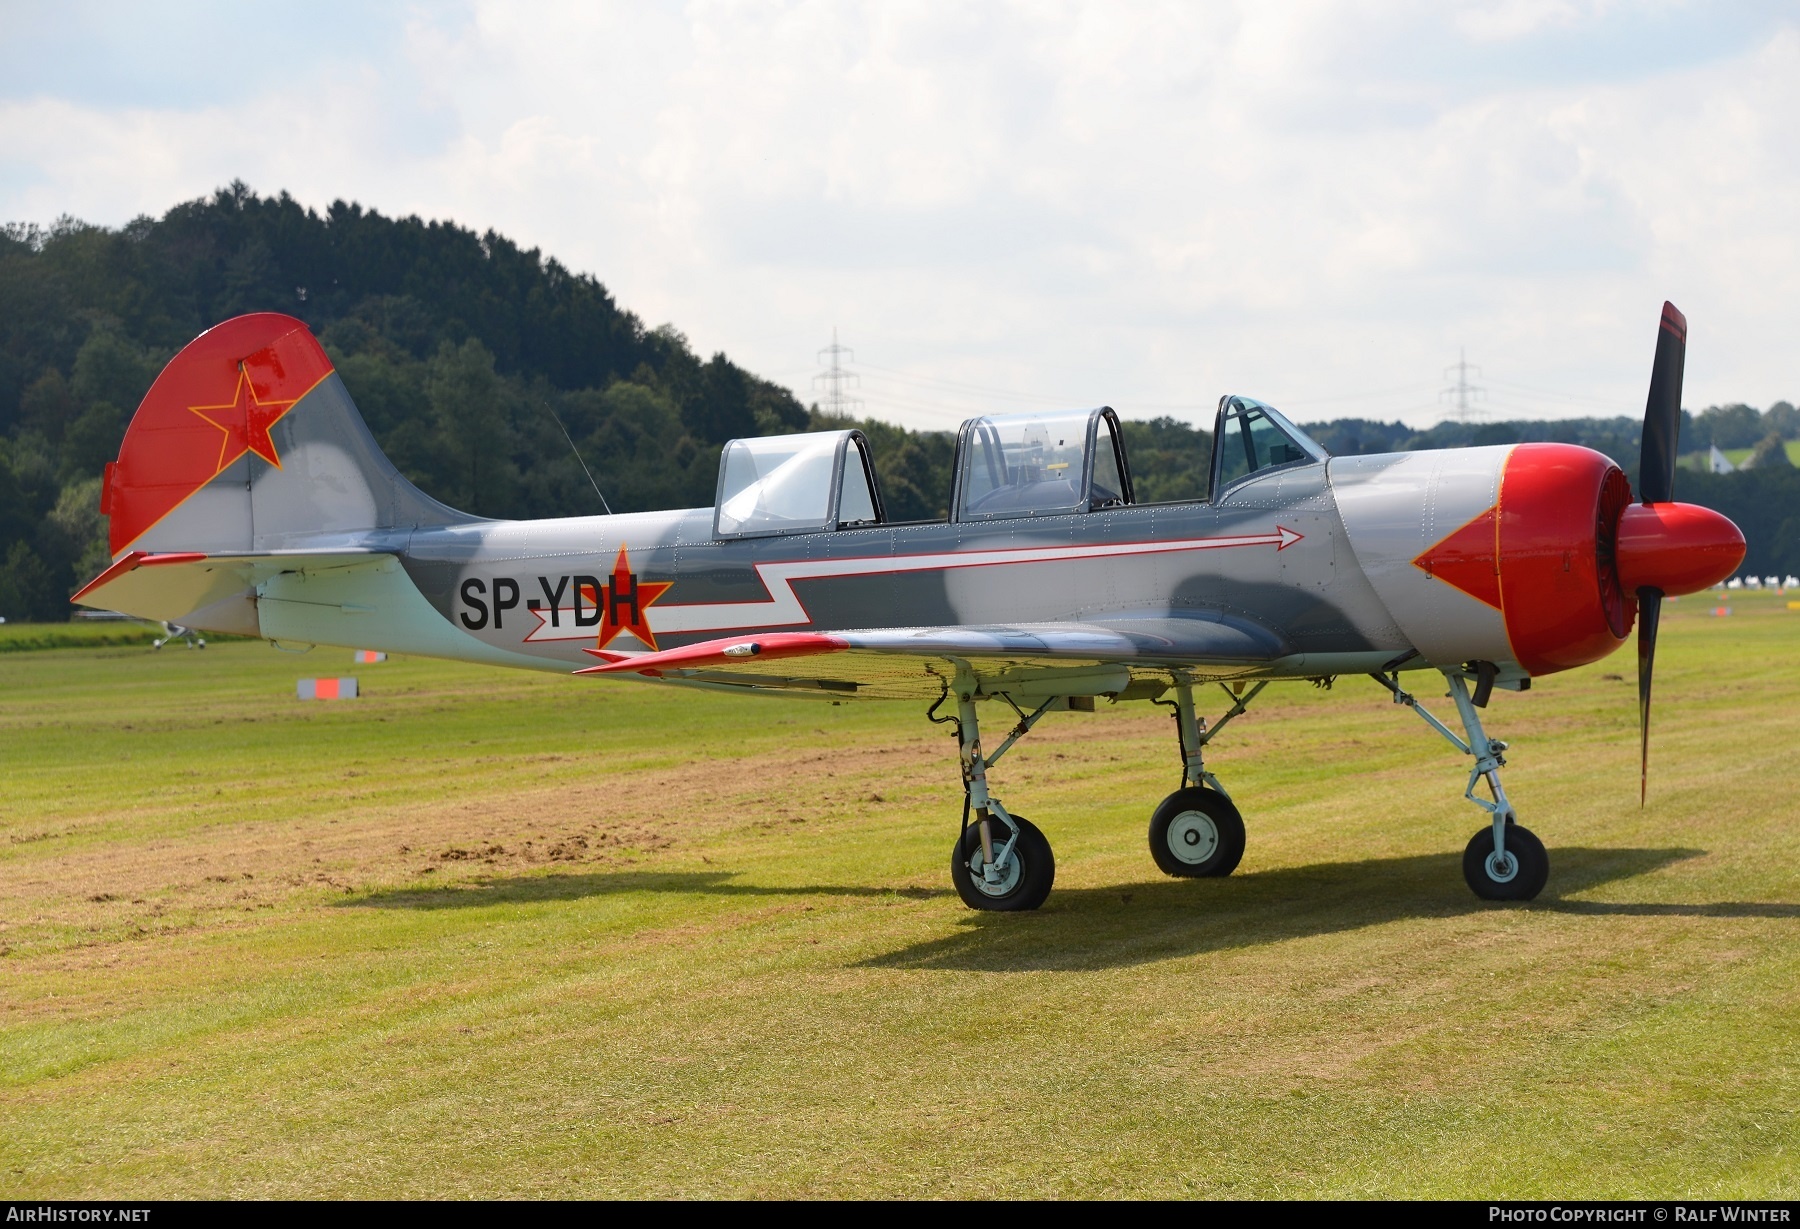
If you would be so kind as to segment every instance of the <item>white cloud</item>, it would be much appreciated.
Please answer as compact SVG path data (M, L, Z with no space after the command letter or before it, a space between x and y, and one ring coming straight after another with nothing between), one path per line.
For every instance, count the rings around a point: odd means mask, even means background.
M1688 402L1800 396L1790 343L1800 316L1790 291L1800 270L1800 36L1794 21L1748 9L1632 8L1532 0L1484 6L851 5L804 1L778 6L499 5L414 10L387 40L315 51L303 80L274 77L247 99L160 102L150 86L128 103L51 90L0 98L0 216L46 220L62 212L115 223L238 178L321 205L339 197L500 230L600 276L627 306L806 391L813 354L835 324L864 360L935 384L866 371L869 408L916 423L944 424L987 402L958 383L1136 408L1207 405L1223 391L1249 391L1310 417L1354 413L1431 420L1438 372L1466 344L1505 413L1634 412L1641 404L1660 299L1674 297L1694 323ZM1405 387L1388 397L1332 398Z

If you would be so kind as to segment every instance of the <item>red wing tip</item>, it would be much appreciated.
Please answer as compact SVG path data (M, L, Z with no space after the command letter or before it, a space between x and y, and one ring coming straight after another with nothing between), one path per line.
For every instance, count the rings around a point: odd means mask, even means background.
M609 658L605 664L574 672L580 674L636 672L659 676L663 669L700 668L712 664L741 661L754 657L766 659L827 653L849 648L849 643L840 637L817 633L776 633L744 635L717 639L646 654L610 654L603 650L584 649L588 654Z

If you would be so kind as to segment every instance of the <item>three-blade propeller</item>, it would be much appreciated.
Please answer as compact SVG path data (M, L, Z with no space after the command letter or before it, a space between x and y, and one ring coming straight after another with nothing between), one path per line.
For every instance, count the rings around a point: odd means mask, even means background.
M1664 302L1642 434L1637 496L1644 505L1672 501L1678 449L1687 326L1684 315L1671 303ZM1648 738L1656 641L1664 592L1659 587L1638 587L1639 623L1637 650L1641 753L1640 772L1640 806L1647 798Z

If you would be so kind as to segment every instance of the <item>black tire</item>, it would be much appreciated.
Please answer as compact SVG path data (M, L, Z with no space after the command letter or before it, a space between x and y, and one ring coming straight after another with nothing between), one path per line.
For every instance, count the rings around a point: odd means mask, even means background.
M1022 816L1014 815L1020 833L1005 877L999 885L988 885L980 870L985 861L977 823L966 827L952 849L951 878L961 899L969 908L985 911L1021 911L1037 909L1044 903L1054 883L1055 867L1051 846L1040 830ZM992 821L992 839L997 851L1010 837L1010 830L997 818Z
M1502 878L1495 875L1489 860L1494 851L1492 826L1484 826L1470 839L1463 856L1463 871L1469 887L1481 899L1495 901L1528 901L1538 896L1547 882L1549 871L1549 859L1544 845L1533 833L1509 819L1506 828L1505 845L1512 873Z
M1247 837L1240 813L1223 793L1206 787L1189 787L1176 791L1159 804L1149 824L1149 846L1155 862L1164 873L1177 877L1223 877L1231 874L1243 857Z

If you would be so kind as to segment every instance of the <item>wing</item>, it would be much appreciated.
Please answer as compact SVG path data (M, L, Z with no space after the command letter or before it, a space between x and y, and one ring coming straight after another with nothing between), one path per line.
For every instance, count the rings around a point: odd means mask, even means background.
M642 675L703 686L834 697L903 698L937 695L960 661L981 675L983 691L1030 695L1159 694L1177 670L1194 681L1237 678L1256 673L1293 652L1281 637L1256 623L1219 614L1183 614L1069 623L933 627L739 635L656 652L631 655L588 649L606 662L576 673Z

